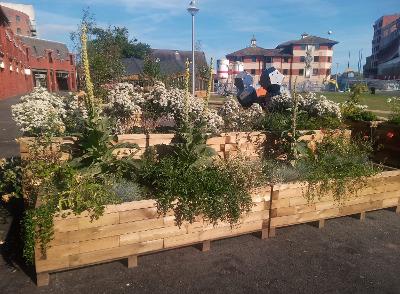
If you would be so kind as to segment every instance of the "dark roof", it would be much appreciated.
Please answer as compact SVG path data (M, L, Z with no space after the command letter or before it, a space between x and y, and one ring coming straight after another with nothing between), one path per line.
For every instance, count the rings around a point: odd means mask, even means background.
M283 52L283 50L279 49L266 49L261 47L255 46L257 47L248 47L232 53L229 54L225 56L228 57L233 57L254 56L271 56L269 57L278 56L290 56L292 55Z
M53 58L55 59L59 59L68 60L69 58L69 51L66 45L62 43L35 38L32 37L20 36L22 42L26 45L30 47L31 47L31 52L34 56L38 57L42 57L46 56L46 51L52 51L53 53Z
M190 61L192 58L192 52L190 51L171 50L165 49L152 49L152 57L158 61L160 65L160 69L162 74L167 74L167 75L179 73L184 73L186 65L185 64L187 59ZM143 60L135 58L124 58L123 62L125 66L126 73L129 75L141 74L143 71ZM195 54L195 59L197 63L203 65L207 65L207 63L204 52L196 51Z
M336 41L316 36L308 35L310 36L307 36L298 40L293 40L285 42L277 46L277 48L281 48L293 45L319 45L323 44L332 45L338 44L338 42Z

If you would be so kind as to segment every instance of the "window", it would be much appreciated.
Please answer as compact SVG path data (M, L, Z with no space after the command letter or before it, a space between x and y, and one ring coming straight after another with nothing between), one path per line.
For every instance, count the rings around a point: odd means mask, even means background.
M329 55L328 57L328 62L331 62L332 60L332 59Z
M314 62L319 62L319 56L314 56Z
M251 74L254 75L256 74L256 70L255 69L251 69Z
M284 63L289 63L289 57L284 57Z
M284 75L288 75L289 74L289 70L287 69L283 69L283 73Z
M250 58L252 59L252 62L257 62L257 58L255 57Z
M53 63L52 53L50 51L48 54L49 63Z
M19 15L16 15L16 22L20 22L20 20L21 20Z
M305 56L301 56L300 58L300 62L305 62Z
M299 76L304 76L304 69L299 69Z
M315 50L319 50L320 49L320 45L318 44L316 45L315 46Z
M316 76L319 74L319 70L317 69L313 69L313 75Z
M22 32L21 28L17 28L17 34L21 34Z
M272 63L272 58L270 57L266 57L266 63Z
M306 45L302 45L300 46L301 50L306 50Z

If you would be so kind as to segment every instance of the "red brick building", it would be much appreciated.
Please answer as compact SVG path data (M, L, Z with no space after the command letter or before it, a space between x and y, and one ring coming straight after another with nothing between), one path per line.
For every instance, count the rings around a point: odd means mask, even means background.
M0 99L4 99L10 97L28 93L36 86L41 85L47 87L50 92L63 90L68 91L76 91L76 68L73 54L69 53L68 48L63 44L31 37L17 36L11 29L9 20L4 12L4 8L0 5Z
M36 30L32 24L30 18L26 13L1 5L3 12L4 13L8 20L9 27L14 34L25 36L36 36Z
M279 45L274 49L267 49L257 46L256 38L252 38L250 47L243 49L227 55L226 58L232 63L239 61L244 63L244 70L253 75L256 81L258 81L262 71L265 69L273 66L286 76L285 81L288 86L292 87L295 82L299 85L306 83L312 83L318 87L322 85L325 80L330 79L332 65L333 51L333 46L339 42L324 38L303 34L301 39L286 42Z

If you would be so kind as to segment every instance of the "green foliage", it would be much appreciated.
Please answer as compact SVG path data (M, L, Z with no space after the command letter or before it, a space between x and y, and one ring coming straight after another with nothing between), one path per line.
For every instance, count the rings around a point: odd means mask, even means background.
M153 58L150 54L149 54L144 57L143 73L146 79L161 81L164 77L161 73L160 65L158 61Z
M93 81L95 94L96 97L105 97L106 91L102 86L108 83L119 81L125 73L125 69L121 59L131 57L142 58L150 53L150 45L139 42L135 39L130 41L128 29L124 27L109 26L108 28L102 28L97 25L93 16L89 10L84 10L82 21L79 27L85 24L88 29L88 52L90 63L90 70ZM81 33L78 31L71 34L71 41L75 44L77 52L81 52L79 42ZM78 64L80 64L81 57L78 55Z
M393 98L389 98L387 101L391 108L391 113L389 117L389 122L395 124L400 124L400 97L391 97Z
M337 129L341 128L342 124L338 118L329 116L318 117L312 116L305 112L302 111L297 114L297 130L307 130L330 129ZM269 113L266 113L262 121L262 129L269 131L279 133L290 130L292 123L290 113L286 112L273 112Z
M310 153L310 156L301 158L297 163L297 167L299 171L300 180L308 182L308 188L305 196L310 202L323 196L332 195L335 201L342 202L346 201L348 197L356 196L358 191L366 184L366 178L376 174L380 171L370 162L368 157L372 149L371 144L365 141L352 142L343 134L336 136L334 134L325 136L322 142L317 144L316 153Z
M272 159L268 159L263 161L262 169L265 179L268 183L268 184L273 185L279 183L285 183L294 181L299 178L299 173L297 169L292 165L284 161L280 161Z
M377 120L377 116L373 113L364 109L363 107L357 104L354 104L350 102L347 102L343 104L341 108L343 117L346 119L353 121L372 121Z
M367 84L361 83L355 83L357 84L353 84L350 89L350 97L349 101L355 104L359 104L361 95L365 93L368 93L369 90Z
M233 163L217 162L210 157L211 153L205 145L205 141L199 130L194 130L185 134L181 134L180 138L182 141L173 147L173 152L165 156L157 156L153 153L149 153L145 156L142 168L139 173L139 181L150 189L157 202L160 213L165 214L171 209L175 212L176 223L180 226L184 221L193 222L196 216L200 216L214 224L220 221L227 221L233 224L238 221L241 214L250 210L252 202L249 192L249 182L248 173L242 169L240 164L232 166Z
M113 178L110 182L112 191L118 199L122 202L126 202L137 201L141 200L146 199L146 197L147 191L137 183L133 181L124 179Z
M18 198L22 196L22 171L21 162L20 158L12 158L6 159L0 159L0 196L3 200L7 201L11 198L17 197Z
M137 163L131 158L135 155L135 151L129 156L121 159L117 159L113 152L120 148L138 149L137 144L121 143L116 143L112 138L109 128L109 124L107 120L103 119L96 121L88 121L85 129L82 133L78 135L77 147L73 155L74 158L71 163L72 166L79 169L84 169L93 175L108 174L113 174L122 177L127 177L135 167Z

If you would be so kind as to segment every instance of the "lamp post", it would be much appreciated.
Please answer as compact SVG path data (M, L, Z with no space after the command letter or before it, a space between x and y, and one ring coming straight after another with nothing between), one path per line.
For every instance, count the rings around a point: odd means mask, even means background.
M197 1L193 0L190 3L188 9L187 7L187 11L192 15L192 95L195 96L195 15L199 12L199 8L196 7L196 2Z

